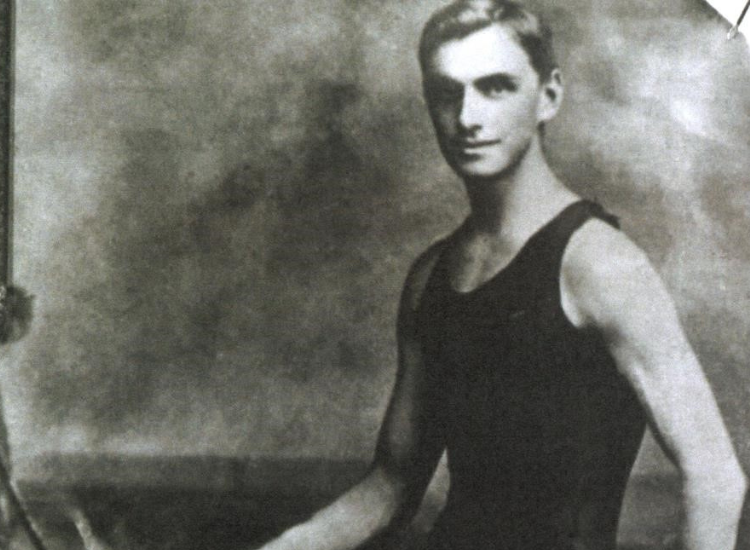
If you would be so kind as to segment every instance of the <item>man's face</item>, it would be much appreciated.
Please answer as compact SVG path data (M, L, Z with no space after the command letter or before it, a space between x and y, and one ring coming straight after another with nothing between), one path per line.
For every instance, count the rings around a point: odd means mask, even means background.
M526 53L507 29L498 25L492 25L460 39L446 42L435 51L425 69L425 95L441 150L449 164L462 178L485 178L501 175L520 161L537 135L539 123L544 120L543 105L544 91Z

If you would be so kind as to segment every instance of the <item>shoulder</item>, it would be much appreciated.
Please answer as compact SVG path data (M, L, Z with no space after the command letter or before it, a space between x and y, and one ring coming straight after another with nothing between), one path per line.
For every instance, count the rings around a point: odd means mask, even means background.
M653 271L651 264L643 250L639 247L624 233L601 220L595 218L588 221L572 235L563 258L563 268L567 274L572 276L619 277L625 274L634 274Z
M564 309L574 323L579 326L590 324L605 324L632 311L638 311L656 305L672 305L663 284L644 251L622 232L599 219L591 219L573 234L564 254L561 272L561 286Z

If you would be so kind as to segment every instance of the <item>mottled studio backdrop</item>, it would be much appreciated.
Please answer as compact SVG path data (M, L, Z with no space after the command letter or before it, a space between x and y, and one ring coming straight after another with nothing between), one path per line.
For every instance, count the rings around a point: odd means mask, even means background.
M36 298L31 333L3 350L0 369L7 420L17 465L40 454L61 452L369 459L395 371L394 318L401 285L411 261L424 247L458 223L467 211L461 186L440 159L422 101L415 51L419 28L440 1L228 0L214 3L184 0L26 0L17 3L14 194L14 280ZM554 30L567 85L566 105L547 137L554 169L576 190L597 199L623 218L625 230L647 251L674 294L687 331L707 369L746 464L749 458L747 389L750 385L750 154L750 56L743 40L725 41L727 26L697 0L575 0L562 2L538 1ZM658 454L651 451L641 469L661 468Z

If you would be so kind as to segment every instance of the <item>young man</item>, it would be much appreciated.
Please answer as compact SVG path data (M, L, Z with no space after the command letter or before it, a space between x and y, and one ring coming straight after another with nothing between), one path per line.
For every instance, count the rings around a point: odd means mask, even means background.
M428 549L516 550L614 549L621 498L647 422L682 474L685 512L682 544L689 550L729 550L733 548L746 482L707 381L681 329L672 302L644 254L617 229L616 221L597 205L580 199L557 179L546 162L541 142L544 124L556 116L564 91L547 32L536 17L514 2L499 0L460 0L435 15L426 26L420 47L425 95L443 156L465 183L472 213L450 237L423 253L406 280L398 323L400 367L370 473L364 480L306 522L291 529L267 546L267 550L347 549L404 524L413 516L442 451L447 448L451 482L447 503L429 539Z

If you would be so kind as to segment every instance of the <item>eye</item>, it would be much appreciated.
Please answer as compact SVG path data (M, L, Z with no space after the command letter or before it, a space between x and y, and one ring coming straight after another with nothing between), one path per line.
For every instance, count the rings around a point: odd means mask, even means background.
M474 83L478 91L488 97L497 97L509 92L515 92L518 88L517 83L509 77L504 75L494 75L480 79Z
M436 79L427 82L425 87L426 95L431 101L435 101L443 103L449 103L457 101L460 101L463 95L463 86L457 83L448 80Z

